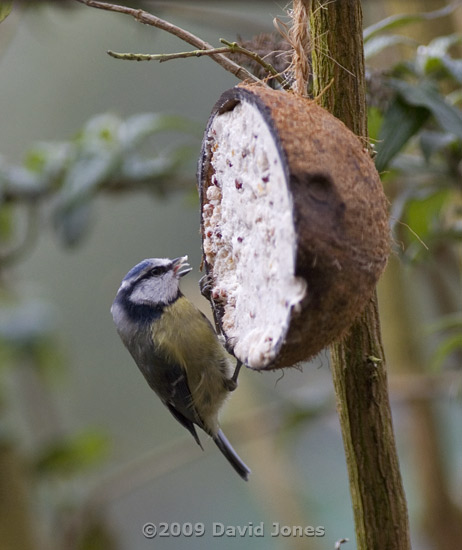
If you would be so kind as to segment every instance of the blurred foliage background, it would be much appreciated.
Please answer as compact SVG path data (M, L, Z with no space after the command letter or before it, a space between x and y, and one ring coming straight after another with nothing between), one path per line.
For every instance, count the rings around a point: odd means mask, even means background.
M117 61L107 56L106 50L159 53L187 50L180 40L121 15L91 9L73 2L25 2L0 2L0 60L0 515L0 550L84 550L198 548L333 549L337 540L354 537L345 465L326 353L298 370L263 374L245 371L223 417L224 430L253 471L249 484L242 483L208 441L204 453L171 417L146 385L116 334L108 311L123 274L143 257L188 255L195 270L184 282L184 292L208 313L208 305L198 292L200 250L198 202L195 187L195 167L203 129L216 98L237 81L207 58L179 60L161 64ZM414 548L442 550L459 547L462 536L462 303L461 280L462 195L462 8L437 1L364 0L370 134L377 151L376 160L390 203L395 252L378 287L395 425L410 512ZM220 38L250 40L260 32L273 32L272 19L286 15L275 1L159 2L146 0L129 4L153 11L218 46ZM204 523L205 536L145 539L141 529L146 522ZM212 522L243 526L264 522L266 537L212 537ZM324 526L323 538L271 537L272 524Z

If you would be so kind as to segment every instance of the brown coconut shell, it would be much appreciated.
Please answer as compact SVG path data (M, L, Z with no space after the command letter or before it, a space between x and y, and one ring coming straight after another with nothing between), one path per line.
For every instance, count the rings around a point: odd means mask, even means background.
M206 203L207 190L213 174L211 163L213 152L208 144L208 130L215 116L233 109L240 102L250 102L260 111L273 135L283 161L287 184L292 195L293 215L298 241L296 256L296 275L306 280L308 291L298 311L294 309L288 330L274 361L260 368L267 369L287 367L317 355L321 350L342 336L365 307L387 262L390 246L388 207L379 176L364 143L340 121L313 101L287 92L273 90L259 85L240 85L223 93L212 111L205 133L199 165L198 182L202 209ZM224 305L210 298L217 327L220 331ZM206 262L204 254L205 270L213 275L213 267Z

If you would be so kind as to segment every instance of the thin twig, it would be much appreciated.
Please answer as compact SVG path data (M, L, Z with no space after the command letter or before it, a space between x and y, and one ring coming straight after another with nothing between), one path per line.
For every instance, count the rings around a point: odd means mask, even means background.
M90 7L129 15L139 22L145 24L158 28L176 36L182 40L201 50L208 50L213 49L212 45L204 41L195 35L158 17L143 10L119 5L102 2L95 0L75 0ZM232 61L222 54L214 54L209 56L218 64L241 80L250 80L261 83L261 81L247 70Z
M289 87L286 81L283 77L271 64L266 62L262 57L255 52L251 51L235 42L229 42L221 37L220 42L224 44L230 48L231 53L240 53L246 55L259 64L279 82L281 86L288 89Z
M220 48L213 48L209 50L196 50L166 54L146 54L124 53L120 53L109 50L107 51L108 55L117 59L143 61L159 61L160 63L175 59L194 57L199 57L207 55L212 55L222 53L230 53L231 49L228 47L224 47Z
M183 52L179 52L167 54L155 54L125 53L115 52L111 50L107 51L108 55L117 59L141 61L155 61L164 62L175 59L193 57L210 56L218 54L233 53L239 53L247 56L259 64L274 78L280 83L282 87L288 88L286 80L277 71L272 65L268 63L258 54L240 45L236 42L229 42L223 38L219 41L226 45L225 47L206 49L202 49Z

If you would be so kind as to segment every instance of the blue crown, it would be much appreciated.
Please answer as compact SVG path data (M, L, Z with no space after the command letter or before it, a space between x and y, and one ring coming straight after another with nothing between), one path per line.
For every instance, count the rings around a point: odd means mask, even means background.
M147 259L145 259L132 268L126 275L123 280L127 280L132 278L136 276L140 273L144 271L147 267L151 265L151 260Z

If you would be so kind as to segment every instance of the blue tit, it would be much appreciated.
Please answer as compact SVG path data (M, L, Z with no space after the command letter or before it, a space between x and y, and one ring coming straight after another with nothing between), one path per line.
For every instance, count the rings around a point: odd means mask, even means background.
M214 442L240 476L247 481L250 471L234 450L219 427L218 412L231 391L236 387L236 380L240 365L239 361L233 377L232 365L211 324L202 312L193 305L179 290L179 279L191 271L186 256L175 259L146 259L131 269L123 279L111 309L112 315L120 337L150 386L177 420L190 432L198 444L202 447L195 426L199 427L212 437Z

